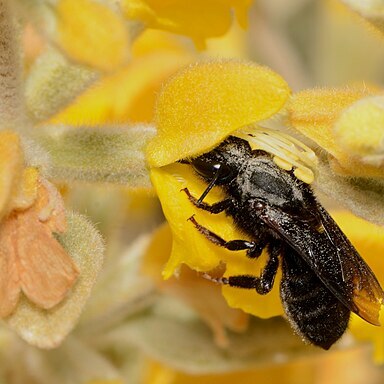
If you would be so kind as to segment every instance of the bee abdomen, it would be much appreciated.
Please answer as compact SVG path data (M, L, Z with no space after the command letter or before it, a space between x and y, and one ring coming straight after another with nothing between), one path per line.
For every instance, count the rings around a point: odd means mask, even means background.
M289 321L297 333L310 342L325 349L329 349L331 345L339 339L345 331L347 327L350 315L350 310L343 305L322 282L303 260L291 250L284 255L283 268L283 276L280 288L283 305Z

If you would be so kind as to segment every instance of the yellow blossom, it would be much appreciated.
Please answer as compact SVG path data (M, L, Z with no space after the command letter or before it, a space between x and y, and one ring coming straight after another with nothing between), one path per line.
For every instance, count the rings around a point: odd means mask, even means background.
M158 134L149 144L147 150L148 160L151 166L151 177L172 232L173 242L171 255L163 271L164 278L170 278L184 264L196 271L206 272L225 265L225 276L240 274L260 274L265 258L261 256L257 261L248 259L243 251L232 252L216 246L199 233L188 219L193 215L201 225L206 226L226 240L243 239L245 235L236 229L232 221L223 213L216 215L213 219L210 213L195 208L181 189L187 187L193 196L200 196L206 187L205 183L197 177L189 166L174 162L180 159L200 154L209 150L219 143L232 132L244 126L269 117L280 110L289 96L289 88L283 79L269 69L252 64L234 61L222 61L197 64L181 72L166 85L158 99L156 115ZM223 294L230 305L261 317L271 317L282 313L277 284L269 295L261 296L251 292L223 286ZM214 188L206 198L206 202L211 204L223 199L222 191Z
M312 140L320 147L331 155L331 163L335 170L342 174L367 177L384 177L383 168L374 160L383 155L382 142L383 138L382 131L383 109L380 103L381 97L375 95L382 94L381 90L363 85L332 89L316 89L303 91L294 95L288 105L288 116L290 124L301 133Z
M253 0L210 0L206 1L170 0L166 1L152 0L122 0L122 7L128 20L136 20L142 23L145 27L166 30L171 32L188 36L192 38L198 47L203 48L205 45L205 39L211 37L221 36L229 29L232 23L231 11L235 10L237 19L244 28L247 23L247 12Z
M377 96L373 97L366 97L354 103L342 113L334 126L334 136L339 147L356 159L361 161L364 164L376 166L380 169L384 163L384 96Z
M19 180L22 167L22 153L18 136L12 132L8 131L2 131L0 134L1 139L0 142L0 211L0 219L7 211L8 205L12 197L12 193L14 193Z
M122 16L110 9L107 5L97 2L89 0L60 0L57 5L57 18L58 40L59 44L71 58L84 64L89 65L101 70L108 71L116 68L124 64L128 58L129 36L128 29Z
M188 164L177 163L178 160L196 156L209 151L236 130L270 116L282 109L289 95L289 90L284 81L271 71L255 65L230 61L201 63L187 68L167 83L158 99L156 114L158 134L149 144L147 148L148 161L151 167L151 178L163 207L163 211L169 223L172 235L172 245L169 259L164 268L163 275L165 279L181 273L181 265L186 265L195 271L213 274L218 270L224 277L242 275L259 276L266 261L266 251L256 260L247 258L244 251L229 251L212 243L196 229L189 219L193 216L197 222L227 241L238 239L251 240L237 229L232 220L224 212L214 215L193 205L183 189L187 188L192 196L200 197L208 185L196 176ZM263 318L279 315L283 313L278 291L280 275L278 275L274 288L268 295L257 295L253 290L242 290L223 285L222 293L230 306ZM335 93L331 99L328 92L323 92L329 97L323 100L323 96L310 98L306 93L308 103L300 102L301 109L295 108L297 121L309 111L317 110L316 121L324 125L335 118L341 109L339 101L340 93ZM346 89L342 101L346 104L358 99L367 90L357 89ZM225 195L220 188L214 188L205 198L206 204L212 204L225 199ZM322 131L319 135L322 146L334 144L326 133ZM325 100L329 103L321 109L313 108ZM305 128L309 127L303 118Z
M147 153L149 164L153 167L160 167L174 162L180 159L201 154L208 151L218 144L232 132L244 126L270 117L279 111L288 99L290 91L285 81L278 75L267 68L244 62L229 61L222 61L202 63L191 66L174 77L163 89L158 99L155 118L158 134L154 140L150 142Z
M79 96L75 102L63 110L51 119L51 123L63 123L78 126L83 124L96 125L102 124L131 123L143 122L148 123L152 121L155 101L156 96L163 82L182 67L191 61L191 57L186 48L173 37L164 33L145 31L135 42L132 47L133 60L118 70L104 77L92 87Z

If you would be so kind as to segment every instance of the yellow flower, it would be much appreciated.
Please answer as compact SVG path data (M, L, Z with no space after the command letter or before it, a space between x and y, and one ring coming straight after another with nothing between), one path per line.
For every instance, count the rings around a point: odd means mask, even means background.
M52 232L60 233L66 230L66 222L64 208L61 198L55 188L40 176L38 171L34 168L25 168L23 154L18 136L14 133L3 130L0 134L0 140L1 198L1 206L2 220L0 224L0 253L1 257L0 272L0 317L6 317L15 311L22 291L29 299L40 308L51 309L64 299L75 282L78 275L78 269L68 254L52 235Z
M163 32L145 31L134 43L132 47L132 60L118 70L105 76L101 80L81 94L74 102L51 119L50 123L63 123L78 126L86 124L92 125L126 123L148 123L152 121L155 101L156 96L163 82L182 67L191 61L191 57L185 46L178 42L176 38Z
M129 57L129 32L123 17L116 12L112 11L108 6L101 3L89 0L60 0L57 5L56 11L57 17L57 28L58 34L57 39L59 44L71 58L79 62L96 68L105 71L109 71L119 67L125 63Z
M131 20L136 20L144 24L145 27L166 30L171 32L188 36L192 38L198 47L203 48L205 45L205 39L211 37L215 37L223 35L231 26L232 20L231 11L235 10L237 19L244 28L247 23L247 12L253 0L210 0L206 1L170 0L165 1L151 0L122 0L122 7L127 18Z
M164 214L168 221L172 236L172 245L170 249L170 256L163 270L163 278L168 279L175 275L183 276L185 270L180 268L183 264L198 272L207 272L211 275L217 274L225 276L250 275L259 276L266 261L266 249L257 260L247 258L244 251L229 251L212 243L196 229L189 219L193 216L200 225L207 228L227 241L238 239L251 240L237 229L232 220L224 212L213 215L206 211L197 208L192 204L183 189L187 188L192 196L200 197L207 186L195 173L189 165L177 161L193 157L209 151L238 129L268 118L282 110L289 96L289 90L284 80L270 70L256 65L233 61L201 63L191 66L181 72L165 85L158 99L156 114L157 135L147 146L147 157L151 170L151 179L161 202ZM280 274L278 274L273 290L267 295L258 295L252 290L243 290L223 285L222 293L229 306L263 318L269 318L283 313L279 295ZM320 110L313 107L321 104L317 97L307 97L308 104L301 101L302 110L317 111L316 121L326 124L334 119L341 107L338 101L341 93L336 93L332 99L327 92L328 98L323 99L329 103ZM220 188L213 188L204 201L209 204L224 200L225 196ZM345 104L359 98L364 91L360 89L355 90L347 89L343 100ZM326 133L322 132L318 135L322 139L321 146L326 146L333 142ZM363 248L361 251L363 258L367 252Z
M210 150L234 131L242 127L270 117L281 109L289 96L290 91L284 80L269 69L252 64L235 61L221 61L196 64L187 68L172 79L163 89L157 103L156 119L158 134L148 145L147 156L151 169L151 178L162 204L163 210L171 228L173 240L172 252L162 274L167 279L177 272L181 264L185 264L191 269L202 272L210 271L225 264L225 276L237 274L253 274L258 275L265 259L261 257L258 261L247 259L243 251L231 252L212 244L196 230L188 219L193 215L200 224L208 227L213 231L227 240L244 238L224 212L213 217L210 213L195 208L181 189L187 187L194 196L200 196L206 186L188 166L175 162L180 159L198 155ZM263 296L230 287L223 287L223 295L231 305L261 317L269 317L283 313L277 287L269 295ZM221 191L213 189L206 199L207 204L219 201L223 197Z
M280 110L288 99L290 92L288 86L281 77L269 69L249 63L234 60L200 63L189 67L173 78L163 89L157 101L155 120L158 131L157 137L148 145L148 162L151 167L159 167L167 165L186 157L199 155L210 150L223 140L232 132L249 124L269 118Z
M335 89L315 89L300 92L294 95L288 105L288 118L292 126L301 133L315 142L322 150L326 150L330 156L331 165L339 174L367 177L384 177L382 164L384 157L384 133L382 128L384 119L384 110L383 95L383 91L362 84L354 86Z

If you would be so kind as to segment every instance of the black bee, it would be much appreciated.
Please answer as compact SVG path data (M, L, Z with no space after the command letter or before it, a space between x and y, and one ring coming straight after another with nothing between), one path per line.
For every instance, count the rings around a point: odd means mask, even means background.
M301 181L290 171L283 170L274 163L270 154L260 150L252 150L247 140L231 136L220 145L208 153L193 159L181 161L190 165L209 184L200 198L193 197L187 188L183 190L195 206L214 214L223 212L232 217L238 228L253 241L235 240L227 241L198 223L193 216L189 219L204 236L217 245L233 251L245 250L248 258L258 258L263 249L267 248L269 258L260 276L243 275L212 279L220 283L239 288L254 289L260 294L267 294L272 289L279 262L283 271L280 289L281 298L287 318L296 332L312 344L327 349L341 337L347 328L351 311L371 324L380 325L378 318L384 293L374 274L327 212L317 201L309 185ZM220 186L227 196L224 200L211 205L202 202L213 186Z

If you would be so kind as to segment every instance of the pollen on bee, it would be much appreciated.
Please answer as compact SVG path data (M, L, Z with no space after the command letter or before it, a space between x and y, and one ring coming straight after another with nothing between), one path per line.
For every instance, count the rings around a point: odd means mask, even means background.
M313 183L315 176L314 171L317 165L317 158L313 150L295 138L283 132L259 126L253 126L240 129L234 135L245 140L250 144L252 150L261 149L273 155L273 160L276 165L285 170L289 171L295 168L294 173L297 178L308 184Z
M293 167L293 165L289 162L285 160L280 157L276 156L274 156L273 159L274 163L281 168L285 170L290 171Z
M309 184L313 182L314 180L314 175L313 171L308 168L298 168L294 170L294 174L297 178L305 183Z
M325 229L322 223L321 223L316 227L316 231L319 233L323 233L325 230Z

